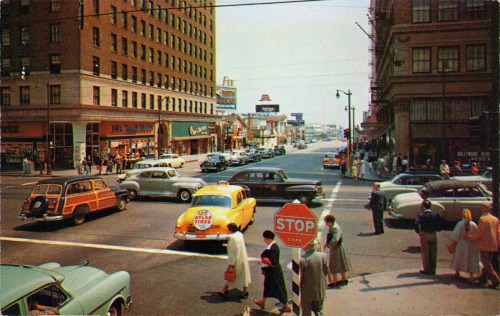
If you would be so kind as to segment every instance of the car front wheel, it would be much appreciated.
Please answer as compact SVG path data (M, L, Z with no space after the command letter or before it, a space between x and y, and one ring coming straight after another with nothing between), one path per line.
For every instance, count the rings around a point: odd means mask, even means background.
M191 199L191 192L190 194L189 190L184 189L179 192L179 198L182 202L186 202L186 203L190 201Z
M133 190L128 190L128 196L130 200L134 200L137 199L137 191Z
M111 305L107 313L108 316L120 316L121 314L121 309L118 304L118 307L117 304Z
M301 204L308 205L310 202L310 197L304 194L303 195L299 195L297 198Z
M126 199L122 197L118 202L117 207L116 207L118 211L124 211L126 208Z

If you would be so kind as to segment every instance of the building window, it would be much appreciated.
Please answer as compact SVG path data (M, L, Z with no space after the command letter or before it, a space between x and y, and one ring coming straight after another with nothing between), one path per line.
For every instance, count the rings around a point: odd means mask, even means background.
M438 0L438 21L442 22L445 21L457 21L458 19L458 0Z
M141 45L141 61L146 61L146 46L142 44Z
M99 14L100 12L100 7L99 9L100 4L98 3L101 1L97 0L93 0L92 2L93 4L92 9L94 13Z
M11 94L10 87L0 87L0 89L2 96L1 101L2 99L2 105L11 105Z
M21 45L24 46L29 44L30 43L30 39L29 28L28 26L22 26L20 29L20 35Z
M111 63L111 78L113 79L117 79L117 62L113 61Z
M50 42L53 43L60 43L60 35L61 37L60 30L60 24L51 24L50 27Z
M151 71L149 73L150 78L149 83L150 86L154 86L154 73L155 72Z
M94 86L93 89L93 104L96 105L100 105L100 87L96 86Z
M11 70L11 59L9 58L2 58L1 71L1 76L10 76Z
M141 69L141 83L144 85L146 85L146 71L145 69Z
M153 110L154 108L155 110L155 97L152 93L150 96L149 104L150 102L149 107L149 109Z
M117 107L117 89L111 89L111 106Z
M162 75L161 73L157 73L157 87L160 88L162 87Z
M423 23L430 22L430 0L413 0L412 7L412 19L413 23Z
M459 72L459 47L452 46L454 47L438 47L438 72L442 73L444 67L445 72Z
M412 69L413 73L430 73L431 69L431 49L429 48L415 48L413 49L412 58Z
M154 64L154 56L155 58L154 50L153 48L149 48L149 63Z
M30 103L30 87L28 86L20 86L20 105L29 105Z
M162 53L159 49L157 52L157 63L160 67L162 64Z
M149 24L149 38L150 40L154 40L154 29L153 25Z
M466 7L467 5L467 19L470 20L481 20L486 18L486 12L485 1L483 0L467 0Z
M20 59L21 65L20 65L22 70L24 73L24 75L29 75L31 67L31 62L30 57L21 57Z
M124 90L122 92L122 107L128 107L128 91Z
M126 64L122 64L122 80L128 80L128 66Z
M97 57L93 57L93 74L98 76L99 74L100 76L100 59Z
M128 54L128 41L127 39L122 37L122 55L127 56Z
M128 26L127 12L123 11L122 12L121 14L122 18L122 22L121 24L122 28L127 28Z
M141 107L142 109L146 109L146 104L147 100L146 99L146 95L145 93L141 93Z
M134 41L132 41L132 56L133 58L137 58L137 43Z
M486 71L486 45L471 45L467 46L466 59L466 63L467 71Z
M137 105L138 97L137 92L132 92L132 100L131 98L132 106L133 108L137 108L138 103Z
M93 45L97 47L101 46L100 45L100 33L99 28L93 27Z
M9 46L10 44L10 29L6 28L3 28L2 31L2 46Z
M53 12L59 12L61 9L61 0L50 0L50 11Z
M115 6L111 6L110 11L110 20L111 24L116 25L117 23L117 8Z
M50 93L50 104L61 104L61 86L59 85L50 85L50 89L49 87Z
M141 20L141 22L140 35L144 37L146 33L146 24L144 20Z
M117 35L115 34L111 34L111 52L116 53L117 51L117 44L118 46L117 39Z
M60 74L61 72L61 66L60 55L50 55L50 73L53 74Z
M131 19L131 30L133 33L137 33L137 18L134 16L132 16Z
M28 15L30 11L29 7L30 1L28 0L21 0L20 14L23 15Z
M135 83L137 82L138 71L137 67L132 67L132 82Z

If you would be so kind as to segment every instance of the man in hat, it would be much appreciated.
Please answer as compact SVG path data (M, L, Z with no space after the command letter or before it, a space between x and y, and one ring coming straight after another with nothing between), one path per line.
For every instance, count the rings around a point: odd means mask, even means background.
M316 251L319 244L316 239L303 248L305 253L300 260L299 264L301 271L301 277L300 281L301 291L301 300L300 305L303 316L312 315L312 311L316 316L323 315L323 304L325 296L326 280L329 271L328 264L328 259L325 253Z

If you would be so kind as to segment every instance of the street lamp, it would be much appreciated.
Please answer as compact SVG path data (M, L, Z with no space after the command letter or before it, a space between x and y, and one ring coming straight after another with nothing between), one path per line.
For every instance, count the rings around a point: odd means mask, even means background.
M46 100L47 98L46 105L46 156L47 168L46 175L51 175L51 159L50 144L49 140L50 126L50 84L47 80L47 82L41 82L43 84L46 86L46 96L47 94ZM37 81L36 86L36 88L40 88L40 82L41 81ZM41 172L42 174L42 169Z
M166 105L166 110L168 110L168 106L170 99L167 95L159 100L158 109L158 125L157 134L158 154L158 159L160 158L161 154L161 150L162 150L161 146L160 135L162 130L161 121L161 112L163 100L167 100Z
M348 166L350 163L350 157L352 148L352 144L351 140L352 136L351 121L351 97L352 93L349 88L347 92L337 89L336 92L336 98L339 100L340 96L339 92L341 92L348 96L348 109L347 107L348 113L348 119L349 131L350 131L348 139L347 154L347 158Z

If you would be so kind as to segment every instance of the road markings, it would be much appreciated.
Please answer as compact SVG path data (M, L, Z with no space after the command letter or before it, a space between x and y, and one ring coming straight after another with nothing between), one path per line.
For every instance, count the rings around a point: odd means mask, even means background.
M210 258L227 260L228 259L227 255L213 255L191 252L179 251L163 249L119 246L111 245L97 244L85 243L62 241L41 240L35 239L31 239L8 237L0 237L0 241L4 241L17 242L37 244L52 245L63 246L98 249L111 250L132 252L169 255L176 255L194 257ZM249 261L259 261L260 258L249 257Z

